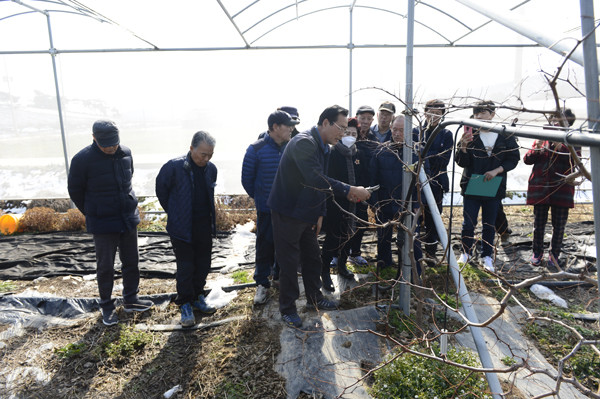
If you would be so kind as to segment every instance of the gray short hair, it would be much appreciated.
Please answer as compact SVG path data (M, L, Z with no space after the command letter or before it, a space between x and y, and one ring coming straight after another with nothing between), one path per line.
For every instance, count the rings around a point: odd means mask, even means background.
M192 139L191 145L193 148L197 148L202 142L204 142L210 146L213 147L215 146L216 142L215 138L209 133L205 131L199 131L194 134L194 135Z

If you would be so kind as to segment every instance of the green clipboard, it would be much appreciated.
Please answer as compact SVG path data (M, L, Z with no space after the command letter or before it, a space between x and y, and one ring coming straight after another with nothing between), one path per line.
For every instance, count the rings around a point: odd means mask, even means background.
M498 191L502 178L501 176L496 176L488 181L484 181L484 175L476 174L472 174L469 180L469 182L465 191L465 195L481 196L488 197L495 197Z

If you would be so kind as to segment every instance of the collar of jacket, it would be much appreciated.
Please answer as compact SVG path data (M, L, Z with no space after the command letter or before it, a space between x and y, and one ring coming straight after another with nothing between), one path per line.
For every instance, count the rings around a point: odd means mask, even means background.
M122 149L120 145L115 153L111 155L104 153L100 148L95 141L93 141L92 146L97 152L107 157L112 158L120 158L124 156L125 154Z
M287 143L288 142L285 142L280 145L278 145L275 141L270 135L268 131L267 130L265 137L263 138L267 144L271 145L280 150L284 150L283 149Z
M314 126L311 130L311 134L313 137L317 142L319 146L319 147L326 156L330 151L329 145L324 142L318 129L318 126Z

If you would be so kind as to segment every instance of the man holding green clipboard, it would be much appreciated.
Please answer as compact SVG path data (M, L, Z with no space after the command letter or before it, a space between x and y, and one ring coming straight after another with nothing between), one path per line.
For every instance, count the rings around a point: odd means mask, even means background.
M474 243L474 234L480 208L482 212L482 264L489 271L495 272L493 257L496 215L501 201L505 196L507 172L515 168L520 159L518 145L514 136L503 136L493 132L482 130L473 132L470 127L465 127L465 131L458 143L458 149L455 155L456 164L464 169L460 184L464 200L463 211L464 218L461 236L463 252L459 259L459 263L466 263L471 259ZM482 101L477 103L473 109L473 115L475 119L491 121L495 115L495 104L491 101Z

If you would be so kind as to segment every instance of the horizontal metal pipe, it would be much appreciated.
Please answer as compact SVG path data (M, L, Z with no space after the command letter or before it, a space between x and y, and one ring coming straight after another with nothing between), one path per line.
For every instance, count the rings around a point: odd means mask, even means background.
M514 127L509 125L491 122L484 122L472 119L466 119L462 120L446 120L441 123L441 128L451 125L464 125L496 132L503 135L514 135L520 137L539 139L562 142L572 145L580 145L594 147L600 147L600 135L583 133L578 130L565 130L541 128L537 129L518 127Z
M242 46L228 47L194 47L172 48L123 48L101 49L88 49L62 50L56 49L54 53L61 54L100 53L150 52L197 52L220 51L257 50L299 50L322 49L347 49L349 45L316 45L294 46L254 46L246 47ZM497 45L481 44L456 45L444 44L415 44L413 48L530 48L538 48L543 46L538 45L516 44L501 44ZM406 44L400 44L396 45L390 44L375 45L369 44L365 45L353 44L353 49L374 49L389 48L393 49L406 48ZM47 54L51 51L46 49L44 50L12 50L0 51L0 55L18 55L41 54Z

